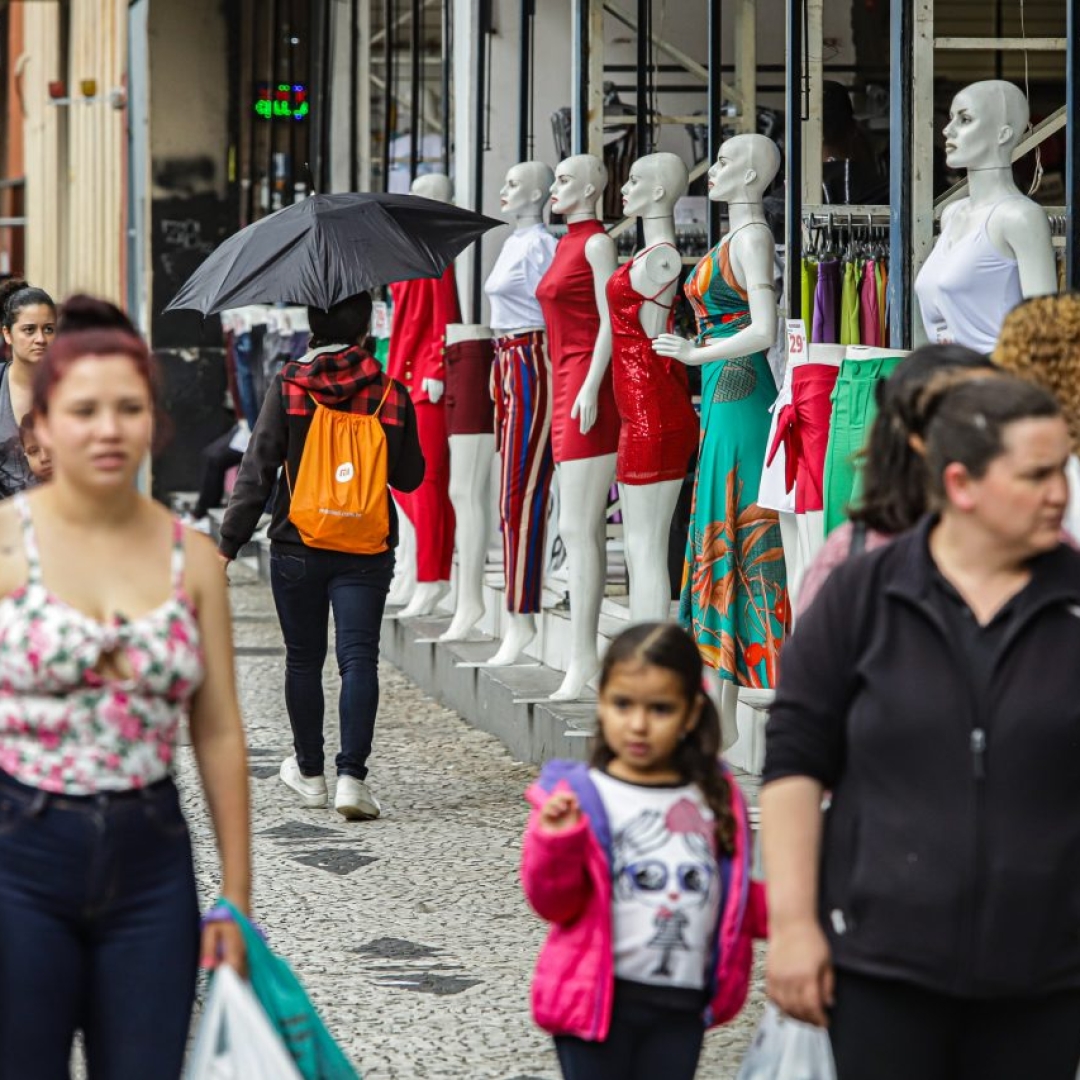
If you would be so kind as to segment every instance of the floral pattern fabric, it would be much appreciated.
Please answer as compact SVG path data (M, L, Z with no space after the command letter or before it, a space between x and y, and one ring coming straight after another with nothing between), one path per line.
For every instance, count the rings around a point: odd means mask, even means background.
M764 352L749 356L707 363L702 366L701 437L680 603L680 623L694 635L705 662L727 680L746 687L771 688L776 685L778 652L791 622L778 514L756 504L770 426L769 410L776 397L776 387ZM698 319L699 344L734 335L751 323L747 299L731 273L726 244L721 243L704 257L687 280L685 291Z
M114 618L105 624L93 619L51 594L43 583L29 505L24 495L16 495L29 571L27 584L0 599L0 770L22 783L63 794L80 795L135 789L164 778L172 772L178 726L205 674L200 635L193 604L183 589L183 529L176 522L172 558L173 593L163 604L137 619Z

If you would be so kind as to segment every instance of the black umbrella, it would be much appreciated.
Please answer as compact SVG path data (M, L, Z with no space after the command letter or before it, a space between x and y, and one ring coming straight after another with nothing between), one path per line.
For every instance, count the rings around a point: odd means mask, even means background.
M283 302L326 309L351 296L394 281L440 277L456 256L485 232L505 223L437 200L411 195L372 193L316 194L253 223L223 242L190 277L165 310L192 308L206 314L248 304Z

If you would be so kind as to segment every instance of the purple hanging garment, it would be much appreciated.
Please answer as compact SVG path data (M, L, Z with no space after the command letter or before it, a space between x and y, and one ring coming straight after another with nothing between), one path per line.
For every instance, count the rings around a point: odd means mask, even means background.
M821 261L818 266L818 274L814 305L814 313L811 340L816 343L830 343L834 344L839 342L839 306L841 293L840 264L838 260Z

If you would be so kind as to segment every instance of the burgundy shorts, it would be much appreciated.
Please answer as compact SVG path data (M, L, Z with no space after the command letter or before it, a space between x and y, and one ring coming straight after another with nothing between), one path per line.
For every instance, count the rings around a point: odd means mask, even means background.
M448 436L480 434L494 434L494 403L491 396L491 375L494 358L494 346L490 339L461 341L445 347L444 355L446 376L445 402L446 410L445 415Z

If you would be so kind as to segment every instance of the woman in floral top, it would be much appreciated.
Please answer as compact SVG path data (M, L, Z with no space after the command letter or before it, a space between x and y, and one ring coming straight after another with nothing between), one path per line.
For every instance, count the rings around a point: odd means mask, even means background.
M83 1030L90 1078L178 1077L182 1064L198 966L225 961L242 968L245 959L238 929L230 922L210 922L200 936L190 840L172 777L178 727L186 720L222 855L222 894L246 912L250 901L248 797L244 739L235 690L230 625L224 578L210 541L184 529L161 507L137 492L134 480L154 436L155 380L147 348L117 308L75 297L33 379L35 432L54 462L53 483L0 504L0 1078L45 1080L67 1075L73 1035Z

